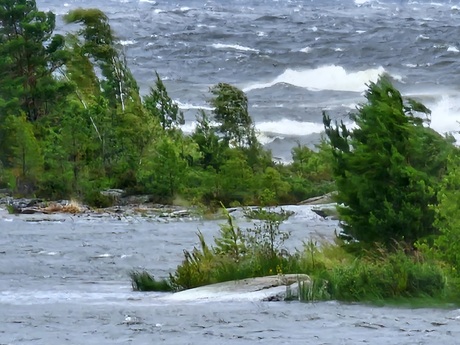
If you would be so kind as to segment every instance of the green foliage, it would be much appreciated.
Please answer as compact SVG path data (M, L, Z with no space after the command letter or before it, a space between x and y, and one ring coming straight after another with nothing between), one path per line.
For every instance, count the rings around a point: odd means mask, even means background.
M225 151L227 148L220 140L219 136L217 134L217 130L211 123L207 115L204 111L200 111L200 112L196 119L197 125L192 135L192 139L197 143L199 151L201 155L199 162L202 167L205 168L211 167L217 171L219 171L225 159Z
M126 111L130 104L136 106L140 106L139 88L128 67L122 51L118 49L115 43L116 39L111 29L108 18L103 12L97 9L86 9L78 8L71 11L63 17L67 23L82 23L82 28L78 31L78 35L83 38L82 51L92 57L97 63L101 71L104 78L101 82L101 86L111 108L121 107L122 112Z
M144 97L144 106L147 110L148 114L159 121L164 131L179 127L179 126L184 124L184 119L183 112L179 110L178 106L169 96L165 86L158 73L156 71L156 83L155 81L156 88L150 88L150 94Z
M434 242L431 248L435 257L446 262L457 272L460 270L460 159L457 150L449 159L447 172L441 182L441 186L437 196L438 204L433 207L436 213L435 225L440 231L439 235L434 238Z
M145 190L151 193L155 193L161 200L171 200L182 188L187 175L187 161L183 156L182 149L186 149L181 146L187 144L180 141L176 141L168 137L164 137L159 139L143 159L143 163L138 171L138 180L144 186Z
M129 275L131 279L133 291L165 291L163 292L173 291L173 288L168 280L164 279L158 281L151 275L145 271L137 271L133 270L135 271L131 271Z
M229 256L234 262L238 263L241 258L246 254L246 250L245 239L240 228L234 224L234 220L227 210L222 206L225 216L227 220L227 224L220 224L220 236L215 239L214 254L224 256Z
M344 207L339 208L340 215L345 233L364 243L380 242L390 247L394 241L402 241L411 245L418 239L434 233L434 212L429 205L435 202L436 186L445 169L446 157L452 147L451 143L432 130L423 126L422 120L414 115L415 111L423 108L412 109L411 104L406 105L400 94L387 79L383 78L376 83L371 83L366 93L367 103L360 106L357 113L350 116L357 126L353 131L349 131L343 123L332 126L330 118L324 114L323 119L333 154L333 169L338 191L337 202Z
M280 223L289 217L290 213L283 211L277 212L273 210L261 210L251 214L263 221L256 223L252 229L248 229L244 232L237 226L229 213L224 209L224 214L227 220L227 224L222 224L220 228L220 236L214 239L215 246L210 248L206 243L202 234L198 233L200 247L190 251L184 251L184 259L182 263L170 277L172 284L178 289L185 289L219 282L260 276L295 272L298 267L294 256L290 256L282 247L289 234L279 229Z
M173 287L178 290L191 288L205 285L213 282L211 278L211 274L217 263L211 249L207 245L201 232L198 232L198 236L200 244L200 248L195 248L190 252L184 249L184 259L181 265L178 266L174 274L169 276Z
M54 72L65 63L67 56L64 50L64 40L62 36L53 34L55 26L55 15L50 12L46 13L37 10L35 1L27 0L0 0L0 113L15 114L15 115L24 114L29 121L35 121L48 114L53 105L70 91L69 85L53 77Z
M225 204L229 204L236 201L237 202L244 205L250 203L254 197L254 174L243 152L239 150L228 151L228 157L222 166L220 172L220 182L219 199Z
M446 287L445 277L441 269L433 264L423 262L419 262L413 258L408 257L404 252L400 251L377 259L371 260L365 258L361 259L356 259L351 265L343 267L337 266L326 276L329 283L329 291L332 297L340 300L351 301L373 301L387 299L393 299L399 297L407 297L428 296L433 297L441 295Z
M278 212L274 210L260 208L256 211L252 210L246 212L247 216L261 220L263 222L255 223L253 228L247 229L246 240L248 251L252 253L253 256L261 256L270 261L279 257L283 257L286 252L283 247L284 243L289 237L291 233L280 230L280 226L283 221L288 219L288 217L293 214L282 209Z
M13 167L12 171L16 181L16 192L22 195L32 195L36 185L40 178L43 170L43 158L39 144L35 136L33 124L27 121L26 116L15 116L11 115L6 117L3 125L6 130L10 153L9 158L9 166Z
M248 99L244 92L229 84L225 83L220 83L209 89L214 96L209 102L214 108L213 112L215 121L219 124L218 129L219 133L222 134L226 143L231 143L236 146L241 147L250 147L257 143L253 123L248 111Z

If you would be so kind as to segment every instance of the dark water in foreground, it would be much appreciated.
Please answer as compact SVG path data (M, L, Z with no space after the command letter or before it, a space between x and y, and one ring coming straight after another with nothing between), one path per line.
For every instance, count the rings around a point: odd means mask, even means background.
M209 241L218 233L218 222L193 219L170 221L129 217L118 219L107 216L101 217L40 216L52 221L33 221L37 216L11 216L0 210L0 344L152 344L157 343L174 344L377 344L458 344L460 333L460 310L448 310L381 308L332 302L307 304L296 302L262 302L249 299L229 302L177 301L168 300L168 294L132 292L127 272L134 268L145 268L159 276L166 276L181 261L183 249L190 249L197 244L195 233L199 227ZM283 227L293 233L287 245L290 249L300 247L303 239L331 237L336 222L321 220L305 206L290 206L296 213Z

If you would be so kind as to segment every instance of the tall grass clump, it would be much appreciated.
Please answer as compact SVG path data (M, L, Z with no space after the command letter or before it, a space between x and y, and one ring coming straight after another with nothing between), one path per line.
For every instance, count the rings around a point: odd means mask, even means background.
M134 270L129 273L131 279L132 287L134 291L173 291L173 287L169 281L165 279L157 280L149 273L145 271L138 271Z
M226 223L220 225L220 234L214 241L214 246L208 246L200 232L198 234L200 245L191 251L184 251L184 260L170 276L171 284L178 289L186 289L214 283L254 277L290 273L294 273L297 269L298 258L294 255L289 254L284 247L284 243L289 237L289 233L281 230L279 225L292 214L284 211L276 211L272 209L262 209L246 211L248 216L255 221L253 227L243 230L236 225L231 215L224 209Z
M372 302L410 298L442 298L446 291L446 277L441 268L434 263L423 260L420 256L407 254L401 249L392 252L380 251L367 253L359 257L349 257L345 260L326 263L323 259L318 261L316 268L312 270L312 279L314 283L310 286L301 289L300 298L305 301L332 299L344 301L361 301ZM317 254L318 259L322 256Z

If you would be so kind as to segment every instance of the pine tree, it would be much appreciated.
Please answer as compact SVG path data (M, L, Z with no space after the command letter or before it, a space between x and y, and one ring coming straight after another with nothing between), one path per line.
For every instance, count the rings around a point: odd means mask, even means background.
M436 202L436 190L438 182L445 169L447 155L452 146L450 142L429 128L425 127L421 118L415 115L421 110L429 114L428 110L414 101L406 102L386 78L382 78L376 83L371 83L365 95L367 100L351 118L356 124L356 128L350 131L343 123L333 126L329 117L325 113L323 119L333 154L333 169L338 191L337 199L344 232L361 242L370 243L379 242L389 246L401 241L411 245L418 239L435 232L434 222L434 212L429 205Z
M184 116L182 111L180 111L178 105L172 100L168 94L165 86L158 73L156 73L156 77L155 88L150 88L150 94L144 98L144 106L152 117L158 119L164 131L165 130L170 130L176 128L184 124Z
M23 112L29 121L35 121L45 115L49 114L55 104L71 91L69 84L58 80L53 76L54 72L64 64L67 59L67 54L64 49L64 38L60 35L53 35L55 24L55 16L52 12L45 13L38 10L34 0L0 0L0 107L1 113L6 113L18 115Z
M257 144L253 122L248 112L248 99L244 92L229 84L225 83L219 83L211 88L211 92L215 97L208 102L214 107L213 113L214 119L218 124L218 130L222 135L225 141L239 147L250 147Z

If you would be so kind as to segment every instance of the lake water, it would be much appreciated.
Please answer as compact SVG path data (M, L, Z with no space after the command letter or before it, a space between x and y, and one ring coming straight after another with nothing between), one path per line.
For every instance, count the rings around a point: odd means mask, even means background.
M290 302L263 302L254 299L227 301L172 300L167 293L145 293L132 291L128 275L131 269L146 269L159 277L165 277L182 261L183 249L191 250L197 243L196 233L198 228L210 242L218 232L220 221L205 221L198 219L168 220L155 218L106 216L99 217L59 215L51 216L22 215L15 216L1 210L0 218L0 344L154 344L307 344L458 344L460 333L460 310L448 310L385 308L333 302L310 303ZM337 225L335 221L321 219L307 206L289 206L296 213L281 228L292 233L286 245L288 249L300 248L306 239L331 239ZM250 226L240 220L241 226Z

